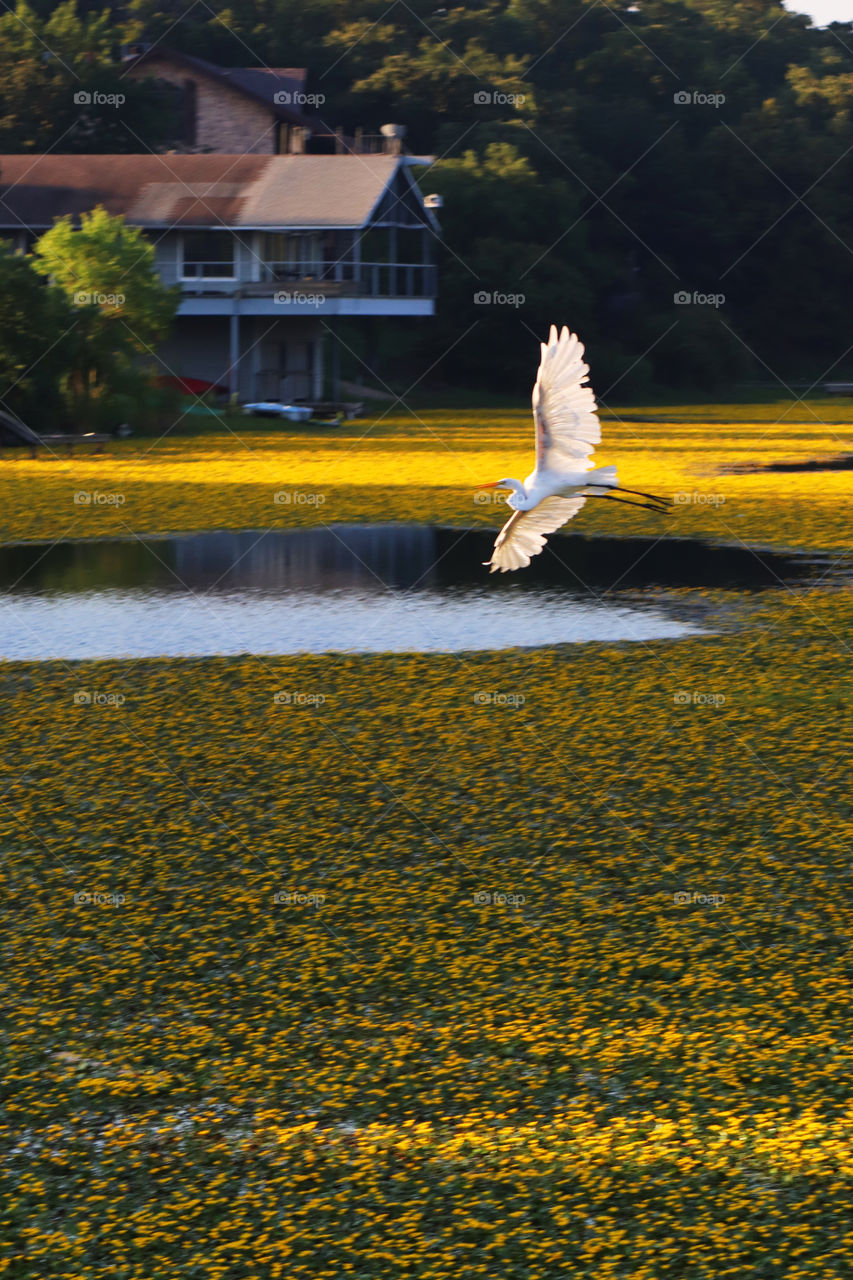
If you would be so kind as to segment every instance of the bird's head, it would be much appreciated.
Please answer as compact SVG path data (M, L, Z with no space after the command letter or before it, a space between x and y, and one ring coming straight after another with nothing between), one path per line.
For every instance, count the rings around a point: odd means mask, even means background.
M524 485L515 478L504 478L503 479L480 486L481 489L502 489L512 491L506 499L507 504L515 510L520 509L527 501L527 492ZM474 500L478 502L485 502L489 500L484 495Z
M524 493L524 486L516 479L512 478L504 478L494 482L488 482L477 487L481 489L508 489L518 493L519 492Z

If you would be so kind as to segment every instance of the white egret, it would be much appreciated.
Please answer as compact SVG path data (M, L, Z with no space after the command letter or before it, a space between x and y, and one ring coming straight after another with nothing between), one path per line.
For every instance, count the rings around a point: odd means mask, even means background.
M565 325L558 336L556 326L551 326L548 342L541 344L541 360L532 396L536 443L536 466L524 482L509 477L482 487L510 489L507 502L514 512L498 534L490 564L492 572L504 572L525 567L545 546L546 538L574 516L589 497L605 498L664 513L670 505L666 498L618 487L615 466L593 467L591 456L602 435L594 392L587 383L588 367L583 359L584 345ZM628 493L645 501L618 496Z

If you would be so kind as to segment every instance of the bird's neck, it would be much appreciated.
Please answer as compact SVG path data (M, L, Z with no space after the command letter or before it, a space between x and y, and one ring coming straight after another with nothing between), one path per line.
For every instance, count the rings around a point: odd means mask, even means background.
M526 501L528 495L525 487L519 480L507 480L507 487L511 488L513 496L508 499L508 503L516 510L523 509L523 505Z

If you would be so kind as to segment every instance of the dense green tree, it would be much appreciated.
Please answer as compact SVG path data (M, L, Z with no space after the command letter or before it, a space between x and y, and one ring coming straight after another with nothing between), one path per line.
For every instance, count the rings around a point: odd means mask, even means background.
M59 387L75 321L73 310L59 289L47 287L33 270L28 259L0 243L0 408L16 416L34 429L45 428L63 421L64 413Z
M24 0L0 15L0 153L43 152L53 149L63 152L95 153L134 152L166 144L174 132L174 95L162 86L157 88L124 78L118 56L118 35L109 10L80 17L73 0L64 0L47 16L41 16Z
M179 289L164 287L154 271L154 248L139 231L99 207L82 218L79 229L75 229L70 218L60 219L34 245L34 267L63 295L76 314L67 350L63 388L71 417L83 429L111 429L144 398L152 370L154 349L166 337L178 303Z

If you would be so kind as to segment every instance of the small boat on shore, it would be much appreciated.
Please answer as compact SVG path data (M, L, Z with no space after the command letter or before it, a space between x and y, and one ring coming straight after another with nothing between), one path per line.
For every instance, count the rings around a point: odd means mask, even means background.
M306 422L312 417L312 408L307 405L299 405L285 404L273 401L263 401L243 405L243 412L252 416L277 417L297 422Z

